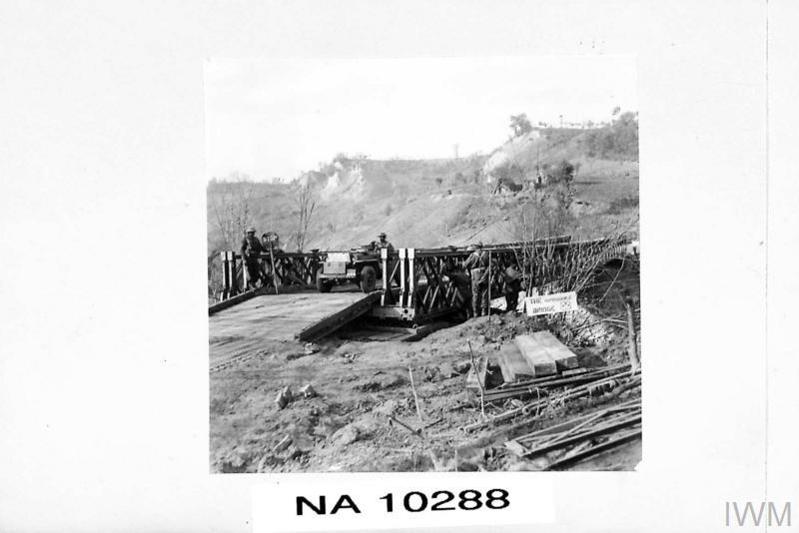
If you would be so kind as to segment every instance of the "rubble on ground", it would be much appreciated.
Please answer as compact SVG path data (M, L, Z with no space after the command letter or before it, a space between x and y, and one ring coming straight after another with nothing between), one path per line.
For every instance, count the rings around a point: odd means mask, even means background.
M221 369L213 377L211 407L217 421L212 429L213 469L222 472L493 470L520 471L571 468L631 469L640 461L640 424L641 372L630 367L626 329L621 308L603 309L587 306L570 313L533 317L513 313L473 319L433 331L411 343L398 338L376 341L332 337L316 343L265 346L273 356L239 361L236 368ZM411 386L408 368L413 368L415 391Z
M276 398L275 397L275 402L280 409L285 408L293 399L293 394L292 390L290 386L287 386L280 390Z

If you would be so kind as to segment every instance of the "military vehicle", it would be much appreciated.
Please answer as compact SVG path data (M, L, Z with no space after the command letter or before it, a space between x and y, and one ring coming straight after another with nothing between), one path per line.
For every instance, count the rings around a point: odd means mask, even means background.
M327 252L324 262L317 273L316 280L317 289L321 292L329 292L333 286L338 284L353 283L357 284L365 294L375 290L378 276L382 275L381 270L380 247L374 242L348 251L340 252Z

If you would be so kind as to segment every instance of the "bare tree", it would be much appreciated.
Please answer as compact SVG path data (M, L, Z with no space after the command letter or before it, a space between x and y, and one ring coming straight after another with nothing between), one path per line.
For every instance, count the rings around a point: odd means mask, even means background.
M208 199L213 218L213 222L219 231L222 241L220 245L224 251L234 249L244 234L247 227L252 223L251 216L252 199L254 192L254 185L245 174L235 173L230 176L231 181L220 181L214 180L209 184L208 193ZM208 260L208 290L209 302L215 302L219 300L222 287L222 268L218 250L212 250Z
M613 250L629 238L630 232L637 225L637 221L632 221L627 225L620 225L605 232L602 238L582 243L574 242L569 246L562 246L559 242L560 238L566 237L568 226L560 208L553 208L537 201L527 209L521 209L515 228L517 236L523 243L522 249L517 254L517 260L522 269L524 278L524 288L530 295L534 288L544 293L572 291L581 291L592 279L598 267L613 254Z
M298 211L297 229L295 235L296 242L298 251L302 251L305 245L316 204L316 199L312 189L310 183L299 184L295 200Z
M231 177L236 178L229 182L219 182L213 186L219 189L218 193L209 195L215 222L223 240L224 248L233 249L238 240L244 235L246 229L251 223L251 204L254 191L254 186L247 176L236 172Z

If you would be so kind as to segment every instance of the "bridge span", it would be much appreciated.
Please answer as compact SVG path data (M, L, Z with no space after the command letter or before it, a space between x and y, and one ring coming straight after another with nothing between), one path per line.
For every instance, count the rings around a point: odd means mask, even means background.
M232 251L222 252L223 288L221 301L209 307L212 355L219 353L222 360L228 358L231 351L242 351L262 340L312 340L330 333L355 318L366 315L381 319L391 319L419 326L446 315L464 312L471 298L468 274L460 266L471 251L463 247L445 247L436 249L400 248L390 254L383 248L381 258L381 278L376 291L369 294L358 292L342 292L320 293L315 291L316 273L324 262L327 252L265 254L261 257L277 281L279 295L271 287L250 291L241 290L247 286L246 272L240 255ZM525 286L541 287L554 280L563 280L573 275L574 261L596 268L631 253L629 241L622 239L606 239L574 241L567 236L526 243L510 243L484 246L490 261L490 290L493 295L501 295L502 273L510 265L525 274Z

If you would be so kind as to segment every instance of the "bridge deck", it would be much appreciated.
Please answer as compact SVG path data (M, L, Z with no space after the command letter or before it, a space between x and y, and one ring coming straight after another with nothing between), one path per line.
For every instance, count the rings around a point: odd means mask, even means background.
M254 354L270 343L292 341L304 331L320 331L319 324L326 324L328 318L338 316L335 326L343 325L349 319L356 318L358 311L365 312L379 293L367 295L360 292L333 292L324 294L316 292L304 292L291 294L269 295L261 295L209 316L210 363L212 367L233 358ZM329 332L329 328L322 328L325 332ZM352 313L345 313L352 308Z

